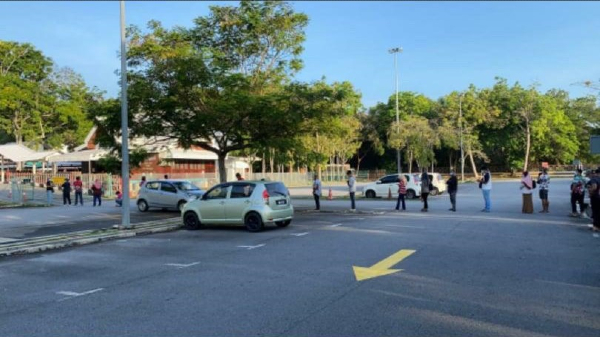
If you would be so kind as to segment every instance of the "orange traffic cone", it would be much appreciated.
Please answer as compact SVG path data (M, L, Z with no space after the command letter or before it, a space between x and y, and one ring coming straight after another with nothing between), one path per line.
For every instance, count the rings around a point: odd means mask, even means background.
M332 200L333 199L332 192L331 188L329 189L328 200Z
M391 187L389 187L388 190L388 199L392 199Z

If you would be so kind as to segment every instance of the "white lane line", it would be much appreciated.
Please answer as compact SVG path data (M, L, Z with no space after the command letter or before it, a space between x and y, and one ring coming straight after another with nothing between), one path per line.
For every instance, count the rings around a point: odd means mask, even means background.
M425 229L425 227L421 226L417 226L401 225L395 225L387 224L382 226L389 227L399 227L412 228Z
M0 237L0 243L5 243L17 241L20 239L8 238L4 237Z
M17 220L21 219L21 217L9 215L4 217L7 219Z
M58 295L68 296L68 297L60 299L59 301L61 301L73 298L87 295L102 291L105 288L99 288L80 293L69 291L59 291L55 293Z
M299 237L302 236L308 235L310 233L306 232L302 232L304 233L299 233L291 234L291 235Z
M250 250L262 247L266 245L267 244L258 244L260 245L250 246L245 245L239 246L236 247L240 248L245 248L249 250Z
M164 265L175 267L178 268L185 268L193 266L198 264L201 262L192 262L194 263L186 264L170 263Z
M342 223L336 223L338 224L334 224L329 227L337 227L342 226Z

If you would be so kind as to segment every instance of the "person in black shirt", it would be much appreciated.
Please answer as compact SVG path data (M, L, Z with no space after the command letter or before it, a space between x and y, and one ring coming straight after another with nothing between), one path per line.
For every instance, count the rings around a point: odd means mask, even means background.
M448 188L448 192L450 197L450 201L452 206L449 210L455 212L456 210L456 198L458 181L454 171L450 171L450 177L447 181L446 183Z
M69 178L66 178L64 183L61 185L63 194L63 204L66 205L68 201L68 205L71 205L71 200L70 195L71 189L71 185L69 181Z

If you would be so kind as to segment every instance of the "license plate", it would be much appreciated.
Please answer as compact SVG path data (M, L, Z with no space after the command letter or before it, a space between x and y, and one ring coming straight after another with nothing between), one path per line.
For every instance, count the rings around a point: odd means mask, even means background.
M285 200L277 200L276 203L278 205L283 205L287 203L287 201Z

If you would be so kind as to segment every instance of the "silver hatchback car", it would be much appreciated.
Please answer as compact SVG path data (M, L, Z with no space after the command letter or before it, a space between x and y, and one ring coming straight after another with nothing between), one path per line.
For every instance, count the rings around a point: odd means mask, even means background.
M205 193L189 181L185 180L157 180L155 181L148 181L141 189L138 197L137 204L139 211L144 212L151 208L157 208L170 209L174 208L182 210L184 205L188 202L199 198Z
M282 182L270 181L239 181L237 182L228 182L217 185L210 189L199 199L186 203L182 211L182 220L185 227L189 229L198 229L205 225L225 224L240 225L245 225L248 231L255 232L261 231L267 223L273 223L279 227L286 227L291 223L294 211L288 190Z

